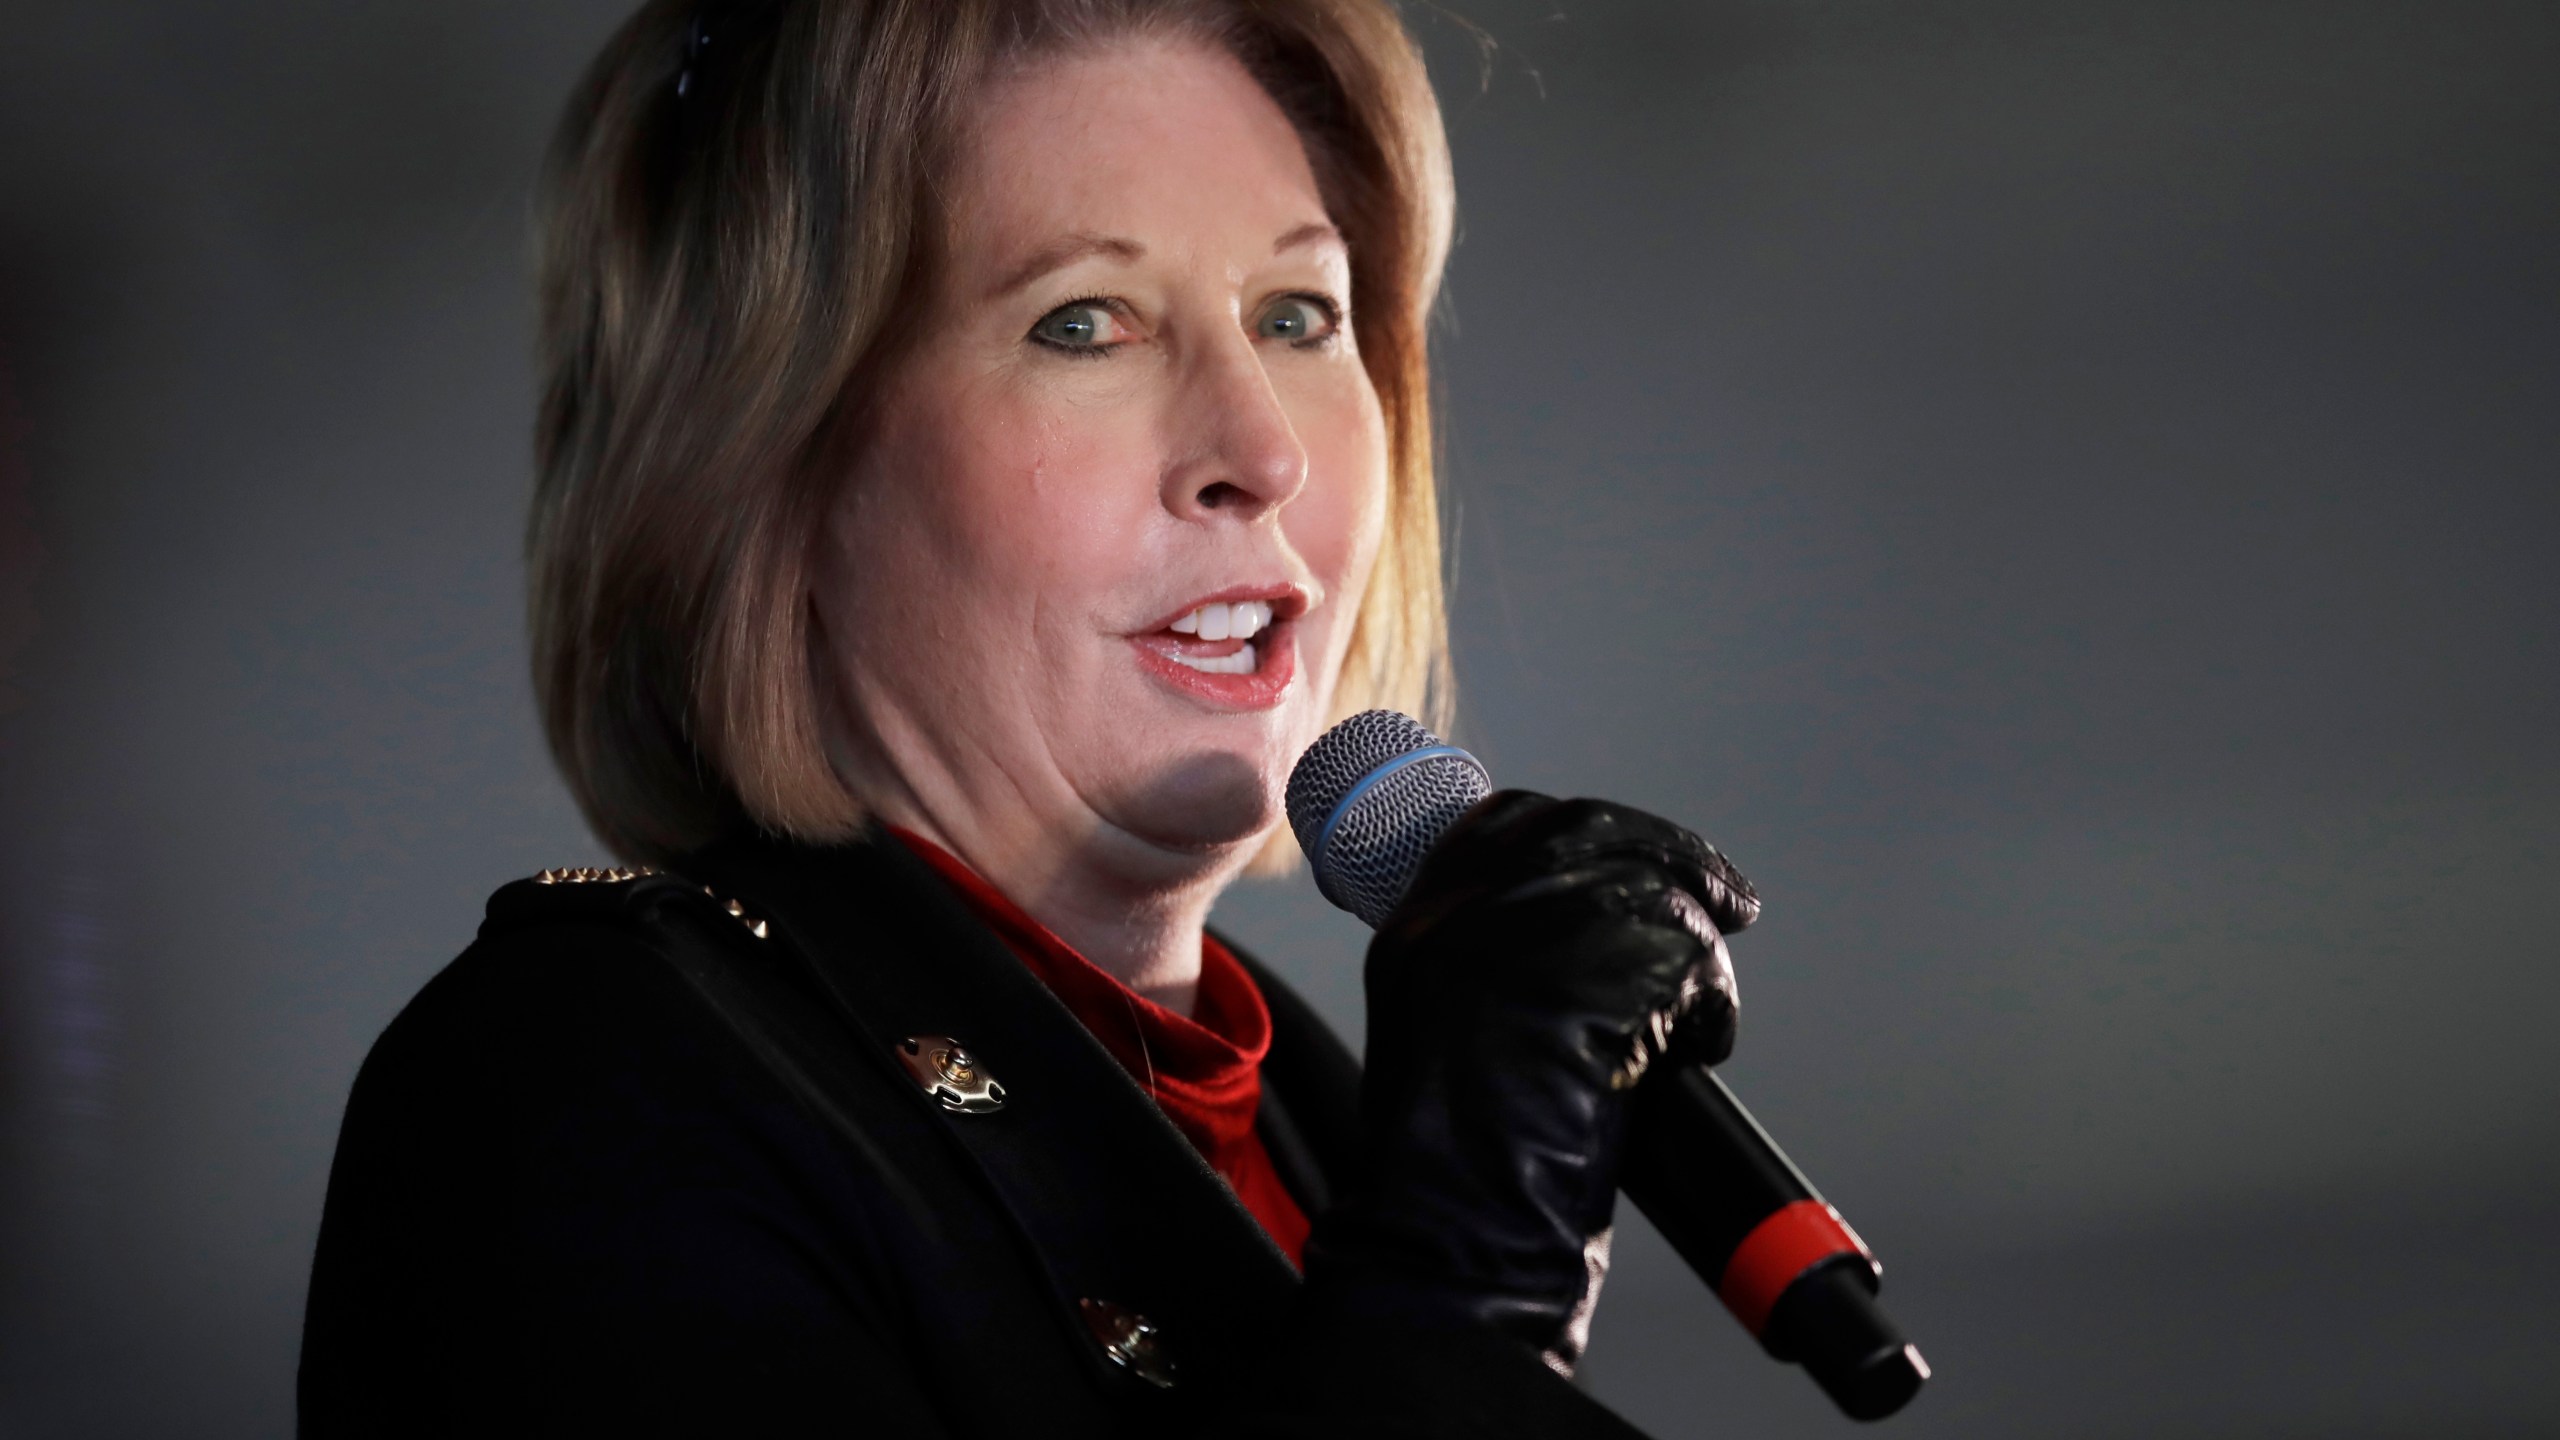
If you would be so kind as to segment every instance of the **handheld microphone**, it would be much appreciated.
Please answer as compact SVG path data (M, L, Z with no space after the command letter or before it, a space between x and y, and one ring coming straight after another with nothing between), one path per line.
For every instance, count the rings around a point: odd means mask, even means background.
M1876 1303L1882 1269L1869 1250L1706 1065L1658 1068L1637 1087L1621 1187L1771 1356L1802 1365L1841 1409L1856 1420L1880 1419L1903 1408L1930 1375L1929 1367ZM1285 793L1289 819L1325 897L1374 928L1387 917L1442 834L1493 787L1482 763L1398 712L1374 710L1350 717L1320 737L1295 766Z

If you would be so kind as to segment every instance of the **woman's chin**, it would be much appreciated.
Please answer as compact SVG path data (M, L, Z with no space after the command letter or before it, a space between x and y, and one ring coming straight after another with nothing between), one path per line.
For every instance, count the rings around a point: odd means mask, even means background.
M1205 748L1161 756L1113 790L1108 817L1123 831L1157 848L1186 853L1216 852L1257 844L1280 817L1277 789L1266 766L1245 755L1221 749Z

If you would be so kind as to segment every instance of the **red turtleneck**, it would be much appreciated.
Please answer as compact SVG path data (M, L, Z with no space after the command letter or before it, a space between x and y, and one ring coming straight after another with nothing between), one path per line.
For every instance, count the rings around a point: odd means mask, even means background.
M1073 949L952 854L921 836L893 826L893 833L939 872L982 919L1133 1076L1236 1194L1291 1260L1299 1263L1310 1223L1283 1185L1254 1125L1262 1086L1259 1067L1271 1043L1271 1021L1265 1001L1243 965L1211 935L1202 936L1202 966L1192 1018L1180 1015L1134 992Z

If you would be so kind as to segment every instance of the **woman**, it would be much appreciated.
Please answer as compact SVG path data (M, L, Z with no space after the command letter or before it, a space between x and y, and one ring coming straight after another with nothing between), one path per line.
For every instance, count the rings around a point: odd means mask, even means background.
M1715 1058L1730 1044L1733 986L1701 897L1729 929L1739 904L1695 836L1623 808L1498 795L1453 831L1372 948L1367 1074L1286 989L1202 928L1217 892L1284 840L1277 799L1288 766L1328 719L1374 703L1417 707L1442 657L1423 330L1450 228L1445 142L1419 61L1384 0L780 0L644 6L593 66L557 142L544 257L546 395L531 546L537 683L554 751L597 832L636 868L548 873L497 892L481 935L384 1033L351 1096L315 1264L301 1378L306 1434L636 1429L744 1434L1628 1434L1567 1382L1605 1262L1623 1092L1667 1033Z

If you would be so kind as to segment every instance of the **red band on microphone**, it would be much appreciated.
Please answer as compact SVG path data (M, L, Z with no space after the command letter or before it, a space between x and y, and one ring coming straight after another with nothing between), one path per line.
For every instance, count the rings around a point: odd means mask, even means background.
M1821 1200L1807 1199L1790 1203L1765 1217L1732 1252L1717 1288L1721 1300L1751 1334L1759 1336L1781 1296L1798 1277L1817 1263L1841 1254L1855 1253L1873 1265L1872 1254L1834 1208Z

